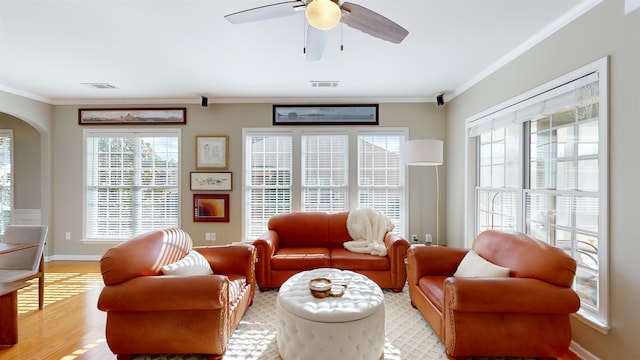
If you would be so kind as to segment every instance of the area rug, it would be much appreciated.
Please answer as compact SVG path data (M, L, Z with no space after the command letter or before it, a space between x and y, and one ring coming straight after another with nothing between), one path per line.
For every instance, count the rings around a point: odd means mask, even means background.
M384 290L385 302L385 333L384 360L412 359L431 360L447 360L444 346L419 312L411 306L406 287L402 293L395 293L389 290ZM275 322L275 306L277 291L273 290L264 292L256 291L253 304L247 311L228 343L224 360L281 360L277 350ZM195 355L138 355L134 360L200 360L205 357Z
M389 290L384 290L385 302L385 333L384 360L447 360L444 346L432 329L417 310L411 306L406 286L402 293L395 293ZM256 291L253 305L248 309L228 343L226 353L222 360L282 360L277 351L275 321L275 306L277 291L273 290L264 292ZM198 355L139 355L133 360L200 360L205 358ZM505 358L499 357L490 360L515 360L520 358ZM473 360L485 360L489 358L481 357Z

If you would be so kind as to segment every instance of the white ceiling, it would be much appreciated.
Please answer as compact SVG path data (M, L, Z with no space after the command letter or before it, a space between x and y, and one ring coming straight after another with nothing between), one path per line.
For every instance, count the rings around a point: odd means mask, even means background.
M345 25L332 29L322 60L308 63L303 54L305 27L302 13L288 17L247 24L232 25L222 17L227 14L284 0L0 0L0 89L53 104L182 103L199 103L201 94L208 96L210 102L267 102L312 100L316 102L369 101L431 101L442 92L450 100L485 76L585 11L588 0L352 0L357 4L382 14L409 30L409 36L399 45L374 38ZM332 88L312 88L310 81L339 81L339 86ZM107 83L117 89L94 89L82 83Z

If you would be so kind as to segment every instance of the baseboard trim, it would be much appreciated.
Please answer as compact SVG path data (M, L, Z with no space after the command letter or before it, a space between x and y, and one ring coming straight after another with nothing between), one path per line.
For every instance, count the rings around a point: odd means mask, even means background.
M582 360L600 360L598 357L592 354L585 349L577 343L576 342L572 340L570 345L569 348L570 351L577 356Z
M98 261L100 260L102 256L100 255L55 255L51 256L45 256L45 262L54 261L58 260L61 261Z

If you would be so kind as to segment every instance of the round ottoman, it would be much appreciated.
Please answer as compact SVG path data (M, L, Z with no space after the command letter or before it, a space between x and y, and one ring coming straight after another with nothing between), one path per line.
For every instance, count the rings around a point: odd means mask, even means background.
M365 276L349 271L324 268L302 272L293 276L282 285L277 296L276 311L277 347L283 360L318 359L367 359L378 360L383 353L385 337L384 326L384 295L379 286ZM342 297L314 298L309 289L309 281L319 277L344 279L348 285Z

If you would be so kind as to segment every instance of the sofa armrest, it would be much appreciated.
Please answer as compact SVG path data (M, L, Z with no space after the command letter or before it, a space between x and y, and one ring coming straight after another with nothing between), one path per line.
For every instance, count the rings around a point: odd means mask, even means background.
M456 271L458 266L466 254L468 253L469 249L437 246L411 246L407 252L407 257L409 281L415 283L423 276L433 275L438 276L452 276Z
M271 258L273 257L279 246L279 234L273 230L268 230L251 243L256 247L257 253L256 280L259 286L264 286L269 283L268 280L270 278L271 268Z
M580 299L573 289L554 285L540 280L528 278L462 278L450 277L445 280L444 287L444 306L458 312L499 313L566 314L576 312L580 306Z
M247 282L251 285L254 281L255 275L255 264L257 260L257 252L254 246L250 244L242 244L240 245L212 246L202 246L194 247L194 249L204 256L210 264L212 269L215 274L238 274L243 275L247 278Z
M223 309L227 306L229 282L225 275L174 275L142 276L114 285L104 286L98 300L98 309L105 311L156 311L179 310L206 310Z
M407 240L396 234L387 232L384 239L384 243L387 249L387 255L389 259L391 282L396 289L402 289L406 280L406 267L404 263L406 256L406 252L410 245Z

